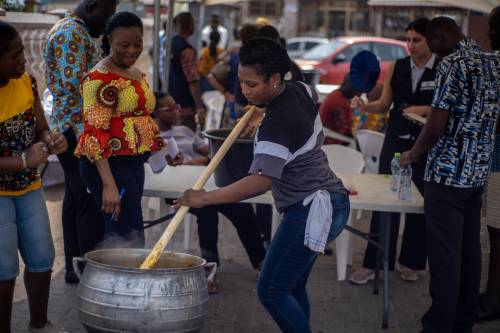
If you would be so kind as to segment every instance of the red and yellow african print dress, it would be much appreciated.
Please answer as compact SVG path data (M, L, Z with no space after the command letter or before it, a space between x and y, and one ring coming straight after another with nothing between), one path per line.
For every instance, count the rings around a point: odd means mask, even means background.
M102 69L94 69L87 74L81 84L83 103L84 130L79 139L75 152L76 157L85 156L91 161L109 158L110 156L136 155L159 150L163 145L163 140L160 135L156 123L150 116L154 109L155 103L154 95L144 77L139 81L124 77L118 74Z

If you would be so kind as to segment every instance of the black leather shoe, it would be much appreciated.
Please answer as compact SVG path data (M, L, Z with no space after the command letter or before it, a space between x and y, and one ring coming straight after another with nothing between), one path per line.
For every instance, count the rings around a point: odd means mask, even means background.
M324 250L324 255L332 255L333 253L333 249L329 246L327 246Z
M75 272L73 271L66 271L65 274L64 278L66 283L71 284L75 284L79 283L79 279Z

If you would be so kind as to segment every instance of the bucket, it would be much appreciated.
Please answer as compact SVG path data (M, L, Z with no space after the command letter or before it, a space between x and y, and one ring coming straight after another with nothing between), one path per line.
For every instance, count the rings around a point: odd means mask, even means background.
M82 258L73 258L73 264L80 281L77 291L77 307L82 324L89 333L129 333L136 332L153 333L168 332L175 333L199 332L207 312L208 300L207 280L205 272L206 267L213 266L209 281L215 274L216 265L207 263L204 259L187 254L163 252L155 268L151 269L140 269L139 266L151 251L144 249L108 249L89 252ZM86 262L85 269L81 274L78 262Z
M238 138L233 144L214 172L215 184L219 187L226 186L248 175L249 170L253 159L253 149L254 143L253 139L248 139ZM232 129L223 128L221 129L209 130L203 133L204 135L209 141L211 156L214 156L230 133Z

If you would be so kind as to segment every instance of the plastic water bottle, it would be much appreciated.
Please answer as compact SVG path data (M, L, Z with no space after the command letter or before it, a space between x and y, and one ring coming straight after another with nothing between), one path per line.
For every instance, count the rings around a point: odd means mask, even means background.
M412 198L411 185L412 173L412 169L410 165L408 165L403 168L401 168L400 173L399 197L400 200L411 200Z
M391 162L391 174L390 185L391 191L397 192L399 187L400 181L400 153L395 153L393 158Z

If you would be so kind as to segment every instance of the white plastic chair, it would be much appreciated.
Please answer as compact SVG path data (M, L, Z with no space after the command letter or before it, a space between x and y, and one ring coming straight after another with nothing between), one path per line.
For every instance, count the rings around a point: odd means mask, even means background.
M339 173L360 173L364 170L365 164L364 159L362 154L356 150L342 145L334 144L330 144L328 145L323 145L322 149L327 156L330 166L334 172Z
M166 204L164 198L156 197L151 197L143 196L141 202L141 207L143 214L143 218L146 220L152 220L157 219L169 213L173 212L171 207ZM195 222L195 216L189 213L184 217L184 237L183 242L184 250L187 251L190 249L191 235L191 228L192 222ZM144 167L150 169L145 172L147 173L152 173L151 168L149 164L145 162ZM168 223L172 222L170 220Z
M143 197L141 202L143 214L144 219L149 220L153 220L164 216L172 211L170 207L166 204L163 198L153 197ZM192 234L191 230L191 226L194 221L195 223L195 216L188 213L184 218L183 223L184 221L183 246L185 251L189 251L191 247L190 246Z
M210 130L219 128L221 124L223 115L225 101L225 97L218 91L208 91L202 94L202 99L207 108L207 111L204 130Z
M365 166L365 161L361 153L351 148L340 145L323 145L321 149L326 153L330 166L334 172L339 173L345 172L354 173L362 173ZM343 231L337 238L335 241L336 245L337 275L339 281L346 279L347 266L352 264L351 236L349 232ZM355 215L352 209L348 219L347 225L351 226L352 222L351 217Z
M357 141L361 152L365 160L366 167L365 172L368 173L378 173L380 156L385 136L384 134L375 131L369 130L358 130L355 135Z
M323 127L323 132L325 136L325 137L337 140L348 144L348 146L354 149L356 149L356 142L354 138L348 137L332 130L326 127Z

